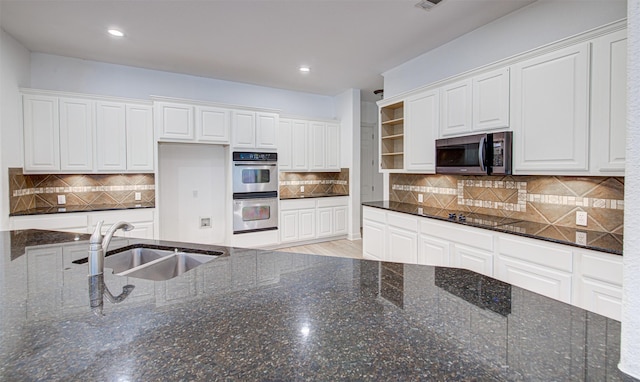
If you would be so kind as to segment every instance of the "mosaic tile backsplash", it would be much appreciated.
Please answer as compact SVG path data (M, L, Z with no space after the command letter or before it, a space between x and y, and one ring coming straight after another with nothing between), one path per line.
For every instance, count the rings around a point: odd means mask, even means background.
M342 168L340 172L302 172L298 173L292 172L281 172L279 175L279 193L282 198L301 196L336 194L345 195L349 194L349 168ZM300 186L304 186L304 192L300 192Z
M65 174L25 175L21 168L9 168L10 213L15 213L37 208L58 206L57 196L63 194L66 198L66 206L102 206L107 205L114 206L141 203L155 203L155 183L154 174ZM141 192L141 201L135 201L135 192Z
M586 211L588 215L588 225L582 229L623 234L624 194L624 177L571 177L549 176L467 176L445 175L390 174L390 200L433 207L527 220L542 223L576 228L575 219L576 211ZM418 194L423 194L423 203L418 202Z

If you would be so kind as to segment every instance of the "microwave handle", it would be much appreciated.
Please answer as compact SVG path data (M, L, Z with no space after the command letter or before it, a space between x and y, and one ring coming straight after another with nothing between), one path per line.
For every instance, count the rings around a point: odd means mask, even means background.
M485 161L485 148L486 136L482 136L480 140L478 150L478 154L480 165L482 172L486 172Z

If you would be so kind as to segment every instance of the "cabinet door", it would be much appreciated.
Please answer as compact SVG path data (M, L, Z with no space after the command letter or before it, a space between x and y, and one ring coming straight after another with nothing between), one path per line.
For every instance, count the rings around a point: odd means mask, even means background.
M279 126L278 149L278 164L279 170L284 171L292 169L292 120L286 119L280 119Z
M213 107L197 106L195 109L196 120L195 118L196 140L202 142L209 142L223 144L228 144L229 142L231 118L231 111L227 109Z
M255 148L256 135L255 132L255 113L247 111L234 111L232 121L232 133L233 147L238 148L245 148L250 149Z
M340 128L339 124L335 123L326 123L325 160L325 169L330 170L340 171L340 143L339 145Z
M363 222L363 257L367 259L383 261L385 257L385 247L386 225L381 223L365 219Z
M124 171L127 167L127 143L126 120L126 107L124 103L100 101L96 102L96 130L97 142L96 146L97 156L97 171Z
M138 105L130 104L126 106L126 118L127 166L127 171L154 171L154 152L153 119L151 106L145 105Z
M347 227L348 221L348 210L347 206L342 206L338 207L334 207L333 212L333 230L335 235L341 235L349 233Z
M65 98L60 98L60 169L63 171L70 171L74 172L83 171L93 171L94 135L95 127L94 123L93 110L94 105L93 101L81 99Z
M554 299L568 303L571 303L571 298L572 280L571 273L559 271L558 270L499 254L496 258L496 271L495 278Z
M56 246L55 247L33 248L26 248L25 253L27 260L27 289L28 297L26 307L26 318L36 317L40 318L59 315L62 303L62 295L60 292L62 285L62 247Z
M299 215L297 210L290 211L282 211L280 214L280 220L279 225L281 238L281 242L290 242L298 240L299 219Z
M509 79L509 68L504 68L474 77L472 85L473 91L473 131L483 131L509 127L509 87L510 83Z
M434 90L408 98L405 102L405 166L407 170L420 170L429 173L435 173L435 140L438 133L439 121L439 94L438 90Z
M174 140L194 140L194 111L191 105L169 103L165 102L154 102L155 116L155 122L157 126L157 135L159 139Z
M484 251L458 244L454 244L454 265L459 268L463 268L488 276L493 276L493 253Z
M258 112L256 115L256 148L263 149L276 150L278 146L278 140L279 118L277 114L271 113Z
M24 161L25 171L56 171L60 170L59 133L59 106L57 97L33 95L23 95L24 135Z
M302 240L314 239L316 236L316 228L315 224L316 220L316 215L315 210L299 210L299 239Z
M627 100L626 94L627 76L627 44L626 29L597 38L593 44L592 93L592 103L591 126L593 130L591 151L594 161L596 173L606 175L624 175L626 151L626 122Z
M325 137L326 127L325 123L317 122L311 122L309 125L309 144L308 144L310 156L309 163L309 169L318 171L319 170L325 170L326 139Z
M291 137L292 141L291 152L292 170L297 171L308 171L308 146L307 142L308 132L308 125L306 121L298 120L294 120L292 124L292 130Z
M333 209L334 208L330 207L317 208L317 236L322 237L331 236L333 233Z
M450 242L421 234L419 237L418 248L418 256L417 263L419 264L437 266L444 266L448 267L453 265L452 263L450 247Z
M514 139L514 171L518 174L547 174L560 173L564 175L585 173L588 169L588 138L589 128L588 121L589 83L589 43L583 43L546 54L517 64L512 67L513 93L512 103Z
M417 233L392 226L387 227L387 237L386 241L388 246L384 260L387 261L413 264L417 264Z
M472 129L472 106L471 102L472 96L472 88L471 79L444 86L441 90L441 104L442 110L441 115L440 136L446 136L470 132Z

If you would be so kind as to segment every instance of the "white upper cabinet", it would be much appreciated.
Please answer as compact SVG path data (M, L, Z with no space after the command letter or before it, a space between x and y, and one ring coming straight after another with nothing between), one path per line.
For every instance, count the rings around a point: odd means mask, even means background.
M291 140L291 144L290 148L291 152L291 170L296 171L307 171L309 166L308 165L308 122L301 120L293 120L292 123Z
M309 132L310 138L308 144L310 156L309 170L314 171L322 170L325 168L326 152L326 140L325 136L326 132L326 125L321 122L310 122L309 127Z
M60 118L60 170L72 172L93 171L93 158L94 136L95 127L93 109L93 101L89 100L72 98L59 98Z
M196 106L195 111L195 130L196 140L199 142L208 142L222 144L230 144L231 111L227 109L215 107L203 106Z
M287 171L292 169L292 127L293 121L289 119L280 119L279 123L279 127L278 162L278 166L280 171Z
M232 114L232 139L234 148L243 149L252 149L277 150L277 134L279 127L279 119L278 115L274 113L246 111L235 110Z
M24 168L25 172L35 172L60 171L59 132L59 118L58 97L39 95L29 95L25 94L23 97L24 131Z
M512 66L512 125L514 133L514 174L561 174L565 175L582 174L588 172L589 113L589 43L582 43L535 57Z
M281 119L278 139L279 167L281 171L301 172L314 171L340 171L340 146L339 142L340 128L339 123L310 120L292 119Z
M405 101L405 168L408 170L417 170L429 173L435 173L435 139L437 138L439 122L439 93L437 89L409 97Z
M126 127L127 165L126 167L128 171L141 172L154 170L154 141L153 118L152 107L149 105L126 104Z
M473 91L473 102L472 131L484 131L509 127L510 104L509 99L510 72L509 68L504 68L473 77L472 85Z
M617 175L624 176L626 141L626 120L627 100L626 95L627 73L627 34L625 29L598 38L593 42L592 49L593 64L592 69L591 115L592 137L591 149L593 164L592 173L607 176Z
M154 102L155 116L155 121L158 140L169 140L188 141L194 139L194 106L187 104L167 102L159 101L161 102Z
M333 170L340 171L340 125L337 123L326 123L326 139L325 148L326 152L325 159L325 169L329 170Z
M98 171L120 171L125 170L127 166L126 127L126 103L100 101L96 103L96 128L97 140L101 143L97 145L97 167Z
M442 100L441 105L442 107L440 133L441 136L447 136L470 132L472 129L472 81L468 79L441 87Z

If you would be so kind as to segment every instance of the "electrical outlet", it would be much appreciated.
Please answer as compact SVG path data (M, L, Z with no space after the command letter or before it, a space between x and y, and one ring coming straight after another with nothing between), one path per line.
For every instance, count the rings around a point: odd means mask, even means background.
M421 203L423 202L423 199L424 195L422 194L418 194L418 202Z
M211 226L211 218L209 217L201 217L200 220L200 228L210 228Z
M588 216L587 217L587 212L583 211L577 211L576 214L576 225L583 226L587 226Z
M586 232L580 231L576 231L576 244L582 245L586 245L587 243L587 236Z
M304 186L300 186L300 192L304 192L305 187Z
M59 205L63 205L66 204L66 196L64 195L59 195L58 194L57 199Z
M134 196L135 201L140 201L141 199L141 192L136 192L135 191Z
M424 208L420 207L418 209L418 214L422 215L423 213L423 209Z

